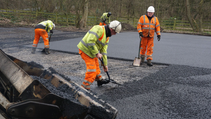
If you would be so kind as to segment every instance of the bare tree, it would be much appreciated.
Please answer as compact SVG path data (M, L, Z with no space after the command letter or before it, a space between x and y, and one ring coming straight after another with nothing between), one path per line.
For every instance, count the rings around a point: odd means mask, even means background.
M195 13L191 12L191 8L190 1L188 0L184 1L186 2L186 6L187 18L189 22L190 23L193 30L193 31L198 32L202 32L202 25L203 13L202 8L203 10L204 0L200 0L196 7L197 11L193 12Z
M79 28L85 28L86 26L86 24L88 16L88 0L83 0L83 4L84 2L83 7L83 15L81 19L79 25L80 23Z
M187 11L186 15L187 13L187 18L189 21L189 22L191 25L194 31L196 31L196 26L194 24L193 20L191 16L191 10L189 0L187 0L185 1L186 5L185 3L186 7L186 13Z

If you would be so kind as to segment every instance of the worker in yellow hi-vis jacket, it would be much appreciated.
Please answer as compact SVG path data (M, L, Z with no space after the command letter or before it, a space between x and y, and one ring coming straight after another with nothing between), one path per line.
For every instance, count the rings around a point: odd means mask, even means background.
M104 70L105 72L108 71L107 60L107 51L109 40L106 38L120 32L122 27L120 22L116 20L114 20L108 25L103 26L97 25L94 26L90 29L79 43L77 46L79 49L79 53L86 64L86 72L84 81L81 86L88 90L90 90L90 85L95 81L97 81L98 86L108 83L107 80L102 79L102 75L101 77L100 72L101 74L98 60L99 58L102 59L103 57L104 66L105 64Z
M49 42L48 33L49 31L52 35L53 33L53 28L55 28L55 24L50 20L46 20L46 21L41 22L35 26L35 34L33 43L32 48L32 52L30 53L34 54L36 50L40 37L42 37L42 38L44 42L44 51L46 55L50 54L49 49L50 45L49 47Z

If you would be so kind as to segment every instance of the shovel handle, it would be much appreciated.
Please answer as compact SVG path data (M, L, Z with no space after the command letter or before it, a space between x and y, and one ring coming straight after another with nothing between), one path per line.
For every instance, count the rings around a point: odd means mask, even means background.
M140 58L140 53L141 41L142 40L141 36L139 36L140 40L139 49L138 54L138 58Z
M99 58L99 59L101 62L104 68L106 68L103 61L103 58Z
M109 76L108 71L106 71L106 73L108 77L108 78L110 82L110 74Z
M49 40L50 43L51 37L53 33L50 33Z
M105 68L104 61L103 63L103 58L99 58L99 59L101 62L104 68ZM108 77L108 78L110 82L110 74L109 76L108 71L106 71L106 73Z
M110 75L109 75L108 71L106 71L107 77L108 75L109 82L111 82L115 84L122 85L118 83L112 79L110 79ZM99 57L99 59L101 62L104 68L105 68L103 60L103 58L100 59Z

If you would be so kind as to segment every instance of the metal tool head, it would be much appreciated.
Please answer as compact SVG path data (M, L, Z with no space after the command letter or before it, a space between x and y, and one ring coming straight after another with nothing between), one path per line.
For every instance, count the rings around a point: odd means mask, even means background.
M140 66L141 60L141 58L135 57L135 58L132 65L135 66Z

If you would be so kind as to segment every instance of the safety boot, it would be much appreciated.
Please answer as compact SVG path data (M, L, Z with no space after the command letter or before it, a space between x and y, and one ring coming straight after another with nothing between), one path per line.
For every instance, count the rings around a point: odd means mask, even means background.
M145 59L145 55L141 55L141 64L143 64Z
M85 82L83 82L81 86L85 89L88 90L90 90L90 84L89 84Z
M148 67L149 66L153 66L152 62L151 64L151 59L148 59L147 62Z
M50 54L49 49L50 48L43 48L45 49L45 53L46 55Z
M86 86L82 85L80 86L89 91L90 91L90 86L89 88Z
M37 47L32 47L32 49L31 53L34 54L35 54L36 48Z
M101 85L106 84L110 82L109 80L105 79L100 79L102 80L98 80L97 83L98 86L103 86Z

